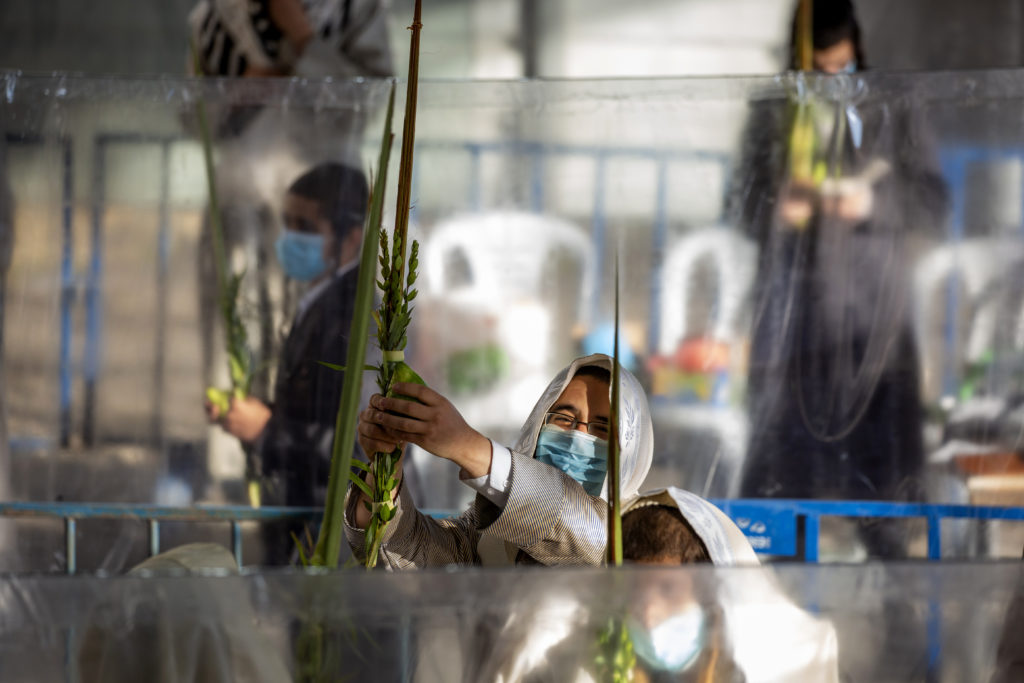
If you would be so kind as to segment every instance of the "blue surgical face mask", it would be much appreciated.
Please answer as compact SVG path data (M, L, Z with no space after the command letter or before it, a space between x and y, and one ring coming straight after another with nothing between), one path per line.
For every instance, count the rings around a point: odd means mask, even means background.
M308 233L285 229L277 239L275 245L276 255L287 276L299 281L312 281L324 273L328 267L323 258L324 236L320 234Z
M679 672L689 667L695 662L704 647L707 632L704 611L699 605L693 605L682 612L666 619L650 630L633 621L629 621L629 631L636 655L653 670L669 672Z
M578 430L568 430L552 425L544 425L540 432L535 453L535 458L564 472L581 484L588 494L598 497L601 493L607 472L607 441Z
M853 74L857 72L858 66L856 59L852 59L847 63L839 73L848 75Z

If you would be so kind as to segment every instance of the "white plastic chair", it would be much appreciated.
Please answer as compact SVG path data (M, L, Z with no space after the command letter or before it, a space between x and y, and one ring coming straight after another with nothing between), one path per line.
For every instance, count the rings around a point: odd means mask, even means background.
M505 379L489 389L467 397L451 397L470 424L497 432L517 430L557 369L551 341L564 337L574 326L587 323L587 304L593 281L593 249L587 232L574 224L548 216L517 211L459 215L437 226L424 241L421 262L423 296L448 311L460 311L452 317L468 329L434 329L443 338L434 342L443 351L456 350L461 342L471 344L487 341L499 344L509 357L510 369ZM545 276L545 263L556 254L561 262L574 265L580 274L579 282L554 288ZM570 319L555 318L558 309L573 311ZM464 277L455 277L454 263L465 269ZM566 334L550 334L553 326L566 329Z
M714 339L726 341L736 339L739 331L740 316L751 290L755 276L757 248L750 240L731 229L715 226L689 233L670 247L664 261L661 278L660 332L658 342L658 352L664 356L674 352L679 342L687 337L687 314L693 298L690 292L691 281L698 267L707 261L714 265L716 276L718 303L716 319L710 334Z
M433 231L425 247L423 260L428 292L433 296L456 295L461 299L472 300L498 308L506 304L527 299L547 301L554 293L544 291L542 279L546 258L561 250L577 262L583 275L578 290L559 294L576 298L577 322L584 322L586 297L592 286L592 248L588 234L578 227L563 220L538 214L515 212L496 212L492 213L462 215L449 220ZM455 253L461 253L469 270L468 282L450 286L448 268Z
M757 248L749 239L726 227L713 226L690 233L675 242L666 253L661 276L660 329L657 348L660 355L670 356L691 331L687 329L688 308L694 303L692 281L698 267L709 262L714 268L718 301L712 326L706 333L715 340L735 341L741 338L741 316L752 290L756 270ZM664 443L689 444L690 451L684 452L660 451L672 459L671 466L660 465L678 484L682 474L686 488L707 496L733 496L738 489L739 477L748 437L748 423L744 412L733 408L654 402L652 410Z

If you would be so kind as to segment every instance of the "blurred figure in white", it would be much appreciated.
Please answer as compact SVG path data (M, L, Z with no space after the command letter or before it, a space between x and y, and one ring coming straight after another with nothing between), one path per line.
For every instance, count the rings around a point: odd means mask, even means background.
M594 647L609 619L621 610L636 659L631 680L655 683L780 683L792 681L839 682L837 638L832 624L808 614L788 600L769 569L756 566L760 563L745 536L729 518L708 501L675 487L642 494L626 504L622 522L623 556L628 564L651 566L651 571L630 571L617 586L620 591L593 605L559 593L531 596L523 613L511 614L490 651L476 653L481 672L474 680L543 683L595 683ZM711 568L746 566L750 571L718 573ZM680 571L680 565L707 565L707 571L694 566Z
M630 630L639 665L649 681L737 681L770 683L788 681L839 682L837 637L831 623L811 616L790 602L767 569L728 577L709 589L697 591L704 574L675 577L669 582L675 590L653 590L650 584L637 602ZM760 564L748 540L731 519L706 499L672 487L644 494L629 505L623 516L623 557L633 564L664 566L710 563L717 567Z
M392 74L392 65L386 22L386 5L380 0L201 0L188 16L201 74L233 77L274 76L329 77L341 79L363 76L383 78Z
M179 683L226 683L240 681L255 683L284 683L292 679L286 662L260 624L245 586L237 577L239 568L234 557L225 547L212 543L196 543L181 546L149 558L130 570L128 576L147 580L155 584L152 590L139 593L140 598L116 605L98 601L76 653L68 653L68 658L77 657L77 679L87 683L132 683L136 681L175 681Z

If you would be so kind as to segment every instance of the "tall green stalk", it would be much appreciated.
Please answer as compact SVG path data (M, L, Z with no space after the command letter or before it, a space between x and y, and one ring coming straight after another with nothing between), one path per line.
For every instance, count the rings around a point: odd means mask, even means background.
M418 291L413 287L417 278L418 256L418 243L414 240L406 258L408 234L418 81L418 70L421 21L421 0L416 0L411 32L409 65L395 223L389 248L387 236L381 232L379 239L381 278L378 282L382 297L381 303L374 317L382 359L377 375L377 382L382 395L393 396L393 385L397 382L425 383L405 362L404 352L407 342L407 330L411 321L412 303ZM393 500L398 483L397 471L403 448L399 446L389 453L375 453L369 469L373 479L370 485L353 474L352 483L371 499L367 506L371 514L365 535L365 565L368 569L376 566L385 529L396 514Z
M380 234L388 166L393 141L392 124L396 86L392 82L378 160L376 179L371 178L371 189L367 219L364 230L352 321L350 326L345 368L337 368L345 371L336 417L331 463L324 514L311 556L307 559L302 553L302 543L298 543L303 564L308 567L336 569L344 536L344 504L352 465L359 464L353 457L370 318L372 314L378 238ZM340 663L334 651L327 647L325 640L327 631L322 621L313 614L315 609L312 596L310 611L297 638L295 679L301 683L317 683L336 680L333 672Z
M199 96L196 109L204 162L208 194L209 214L218 296L218 304L224 328L225 346L228 362L230 389L208 387L205 392L207 400L218 409L220 416L230 411L232 399L245 399L250 392L254 371L254 363L245 328L240 316L238 302L241 283L244 276L244 270L238 273L232 272L228 261L215 175L212 135L203 97ZM253 507L259 507L259 489L250 465L247 461L248 494ZM191 48L196 74L203 76L202 68L193 44Z
M619 430L620 412L620 390L619 335L620 331L619 308L619 266L616 258L613 354L613 365L611 375L608 457L608 487L609 505L606 561L609 566L618 567L623 563L621 487L620 471L621 467Z
M378 172L372 187L368 216L363 238L354 310L349 336L345 374L337 413L328 488L324 516L310 564L317 567L336 568L344 534L344 502L353 461L352 455L356 437L356 429L370 318L372 313L378 241L380 237L387 172L393 139L392 127L395 93L395 87L392 83L385 120L385 124L378 161Z
M238 295L244 271L237 273L231 272L227 256L219 201L216 184L212 136L204 100L200 95L196 108L203 155L209 202L209 215L220 310L225 330L225 348L228 355L230 390L207 388L207 397L223 412L229 411L231 398L244 398L249 394L253 373L252 353L248 347L246 331L238 312ZM196 62L197 73L202 74L197 56L193 48L193 56Z
M613 355L611 375L608 456L608 509L606 559L608 567L621 567L623 563L621 481L620 405L620 363L619 340L620 327L619 264L616 255ZM598 634L595 659L598 680L614 683L627 683L633 680L636 660L633 644L624 619L612 617Z

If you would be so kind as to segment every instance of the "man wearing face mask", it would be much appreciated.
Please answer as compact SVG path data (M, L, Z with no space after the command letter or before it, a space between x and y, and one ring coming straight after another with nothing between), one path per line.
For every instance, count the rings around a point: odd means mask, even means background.
M317 506L324 504L336 414L344 374L321 365L320 361L344 365L358 273L358 262L368 191L365 176L358 170L335 162L316 166L293 182L284 198L281 234L275 244L276 255L286 276L308 285L280 355L273 404L254 397L233 401L230 411L221 416L209 405L210 418L218 421L225 430L255 449L260 467L261 501L266 505ZM265 524L266 565L288 564L295 548L289 532L301 530L301 524L289 523L285 529Z
M456 409L441 394L421 385L398 384L395 392L417 399L420 403L375 395L359 420L359 441L366 453L389 452L399 443L414 443L430 453L461 465L460 479L478 493L468 511L453 519L435 520L417 511L408 488L398 485L397 514L385 532L381 553L383 564L393 570L453 564L504 565L512 564L595 565L604 562L607 504L607 443L610 406L609 395L611 359L602 353L576 359L554 378L530 414L515 446L511 450L493 442L466 424ZM623 499L634 497L649 470L653 448L653 431L644 392L631 373L621 370L621 483ZM357 559L364 559L364 530L370 518L358 489L350 488L345 514L347 539Z

